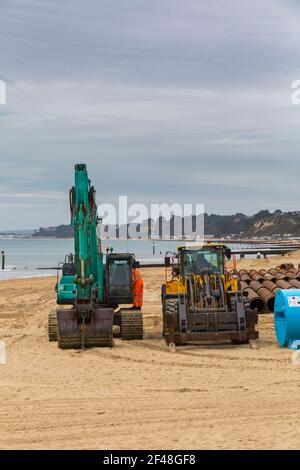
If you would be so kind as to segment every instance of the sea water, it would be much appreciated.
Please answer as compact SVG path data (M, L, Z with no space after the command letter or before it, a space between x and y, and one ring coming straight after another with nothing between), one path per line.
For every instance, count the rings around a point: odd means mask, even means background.
M51 275L56 274L56 269L59 262L63 262L66 255L70 253L74 253L74 243L73 239L53 239L27 238L18 238L14 239L0 239L0 251L5 251L5 270L0 270L0 280L14 278ZM106 247L113 248L115 252L129 252L135 254L138 259L148 263L162 263L166 250L175 251L179 243L175 241L127 240L104 240L102 243L102 250L106 253Z
M5 270L0 270L0 280L15 278L23 278L37 276L47 276L56 274L56 270L59 262L63 262L67 254L74 253L74 243L73 239L55 239L33 238L15 238L9 239L5 238L0 240L0 251L5 251ZM129 252L135 254L136 258L143 263L150 264L163 263L164 256L167 251L175 252L178 245L187 244L191 246L192 242L180 242L172 240L104 240L102 243L102 249L105 254L107 248L113 248L114 252ZM254 248L254 246L246 243L232 245L228 242L228 247L236 249L241 249ZM246 255L251 258L254 255Z

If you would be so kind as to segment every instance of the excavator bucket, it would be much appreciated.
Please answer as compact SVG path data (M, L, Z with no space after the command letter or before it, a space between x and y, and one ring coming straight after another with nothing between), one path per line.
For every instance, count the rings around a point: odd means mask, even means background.
M84 323L78 314L76 308L71 309L57 309L57 333L58 347L62 349L83 349L91 347L113 347L113 309L109 308L97 308L92 310L92 311Z

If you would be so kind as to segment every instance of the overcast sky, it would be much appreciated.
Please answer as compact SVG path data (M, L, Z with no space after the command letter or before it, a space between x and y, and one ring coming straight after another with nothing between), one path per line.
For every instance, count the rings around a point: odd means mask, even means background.
M300 78L300 1L294 0L0 0L0 78L7 83L7 105L0 105L0 230L30 228L69 222L68 191L73 182L73 163L87 162L91 179L97 190L97 202L114 202L118 194L127 194L131 202L171 202L204 203L206 211L217 213L243 212L250 214L262 209L300 210L300 107L291 103L291 83Z

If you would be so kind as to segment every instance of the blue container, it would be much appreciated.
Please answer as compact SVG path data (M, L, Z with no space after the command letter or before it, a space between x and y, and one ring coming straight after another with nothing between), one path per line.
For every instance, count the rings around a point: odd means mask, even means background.
M288 347L292 349L300 349L300 289L290 289L288 290L279 290L276 295L274 313L274 320L276 336L279 344L282 347Z

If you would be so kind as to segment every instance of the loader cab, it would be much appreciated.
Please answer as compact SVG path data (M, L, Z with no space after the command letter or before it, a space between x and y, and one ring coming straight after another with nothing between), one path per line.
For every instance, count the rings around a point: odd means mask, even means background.
M193 274L202 274L206 272L210 274L219 273L217 274L224 275L225 271L225 256L230 257L229 250L223 245L205 245L201 246L183 246L178 249L180 270L183 277Z
M135 258L132 254L128 253L120 254L109 253L106 257L105 275L106 283L106 296L108 304L112 305L115 307L121 304L133 304L133 285L132 280L133 270L137 265Z

